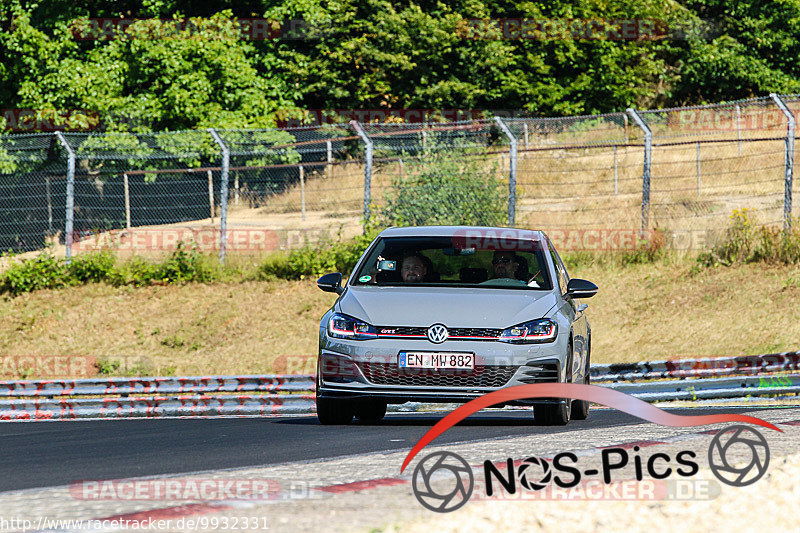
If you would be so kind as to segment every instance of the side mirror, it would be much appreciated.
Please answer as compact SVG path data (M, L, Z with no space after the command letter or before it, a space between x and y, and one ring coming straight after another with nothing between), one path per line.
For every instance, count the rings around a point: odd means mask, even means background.
M344 290L341 286L342 274L337 272L338 273L331 273L324 275L317 280L317 285L322 291L329 292L333 292L340 295Z
M582 279L574 278L569 281L567 288L567 295L568 295L574 298L588 298L593 296L598 292L598 287L592 282Z

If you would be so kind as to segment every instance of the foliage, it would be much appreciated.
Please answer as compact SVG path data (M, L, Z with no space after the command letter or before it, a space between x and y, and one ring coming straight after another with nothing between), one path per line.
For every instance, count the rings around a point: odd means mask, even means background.
M68 276L78 283L102 282L114 278L116 258L110 251L101 251L96 253L77 255L68 266Z
M222 274L214 265L211 260L194 249L187 249L183 242L179 242L173 252L161 262L151 262L137 257L125 262L119 262L114 253L108 250L79 255L72 260L68 266L63 259L55 258L51 253L45 252L33 258L20 260L14 263L0 275L0 293L9 293L15 296L23 293L41 289L54 288L91 283L106 283L116 286L128 285L139 286L154 284L169 284L193 282L209 282L219 279Z
M303 279L309 276L318 276L334 271L346 274L350 273L361 256L378 233L377 228L373 228L365 234L348 241L341 241L333 242L328 239L324 239L317 243L307 243L302 247L291 251L287 254L283 253L274 253L267 257L261 264L259 268L259 277L263 279Z
M704 252L698 256L698 263L703 266L730 265L757 262L780 263L800 263L800 232L796 229L787 233L780 229L767 226L759 225L757 218L750 209L733 210L731 217L731 223L722 242L716 245L709 252Z
M497 177L496 164L488 165L480 159L467 154L455 158L451 152L435 148L417 157L408 159L407 173L393 176L392 185L384 194L385 205L375 205L376 219L384 225L470 225L501 226L506 220L507 193L504 189L502 180Z
M221 0L212 4L181 0L3 1L0 5L0 96L4 109L88 110L101 118L102 127L112 131L151 131L274 126L281 119L304 116L302 109L521 109L537 115L587 114L636 107L669 106L740 98L771 92L798 92L800 81L800 0L765 3L754 0L689 0L680 3L663 0L591 0L540 2L485 1L455 2L368 0ZM136 20L119 39L83 39L92 17L124 18ZM655 26L656 32L637 39L616 39L614 22L604 31L596 31L601 21L641 21ZM242 39L237 18L270 18L281 33ZM545 21L544 28L523 36L498 28L497 19ZM176 19L189 21L183 29L175 31Z
M62 287L69 284L70 279L69 272L64 262L56 258L47 251L34 258L21 261L10 266L0 277L0 293L7 292L15 295L36 290Z
M92 283L105 283L115 286L135 286L193 283L206 283L223 280L278 279L298 280L334 271L349 273L378 232L378 228L372 228L368 233L349 240L323 239L316 243L307 242L303 247L286 252L274 252L265 257L255 268L242 270L235 267L222 267L215 258L204 255L195 248L189 248L182 242L177 243L176 249L161 261L149 261L138 256L121 262L111 250L80 254L73 258L69 265L47 252L32 258L16 261L0 274L0 294L8 293L14 296L40 289L55 288Z

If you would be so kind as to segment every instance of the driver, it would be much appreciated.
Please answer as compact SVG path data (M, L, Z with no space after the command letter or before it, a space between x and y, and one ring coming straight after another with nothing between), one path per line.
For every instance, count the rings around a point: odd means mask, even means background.
M419 283L423 281L428 273L428 270L424 260L419 254L412 254L404 257L401 264L401 276L403 281L407 283Z
M496 251L493 256L492 262L494 277L495 279L506 278L516 279L517 272L519 267L518 257L514 251Z

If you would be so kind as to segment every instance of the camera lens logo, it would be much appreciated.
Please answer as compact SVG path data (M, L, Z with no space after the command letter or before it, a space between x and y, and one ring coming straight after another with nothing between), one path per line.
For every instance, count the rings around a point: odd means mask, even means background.
M521 486L528 490L542 490L551 482L552 474L549 462L544 459L533 457L529 457L522 462L519 467L517 472L519 481Z
M757 430L741 425L734 425L721 431L715 435L709 447L708 459L711 470L720 481L729 485L737 487L747 486L759 480L767 470L769 464L770 454L766 439Z
M425 457L417 464L412 477L412 489L417 500L426 508L432 511L444 513L454 511L467 503L473 491L474 481L472 470L467 462L457 454L450 452L443 451L432 453Z

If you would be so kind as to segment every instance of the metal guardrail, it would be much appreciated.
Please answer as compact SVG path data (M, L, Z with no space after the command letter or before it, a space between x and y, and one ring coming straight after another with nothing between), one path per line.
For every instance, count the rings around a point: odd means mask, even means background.
M180 417L259 416L268 416L302 414L312 413L315 405L315 398L313 394L287 394L285 395L212 395L192 396L67 399L51 399L47 398L6 400L0 401L0 420L53 420L101 418Z
M646 379L691 378L757 374L786 371L800 371L800 351L770 354L692 359L679 359L648 362L606 364L602 365L592 365L591 372L592 381L632 381Z
M276 416L313 413L315 408L313 375L252 375L248 376L209 376L20 381L0 381L0 407L0 420L56 420L98 418L252 416ZM627 364L593 365L591 369L592 383L608 387L648 401L695 400L800 394L800 352L750 356L671 360Z
M313 380L311 376L303 375L248 375L244 376L155 377L129 378L96 378L69 380L0 381L0 397L43 397L97 395L165 394L180 394L195 393L204 394L226 392L306 392L313 391Z

